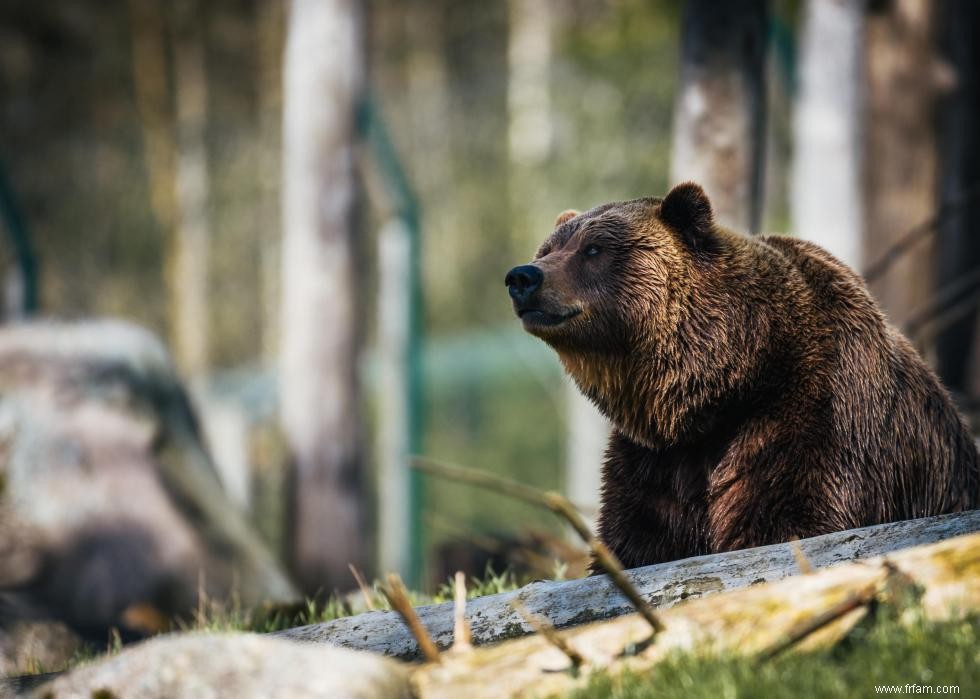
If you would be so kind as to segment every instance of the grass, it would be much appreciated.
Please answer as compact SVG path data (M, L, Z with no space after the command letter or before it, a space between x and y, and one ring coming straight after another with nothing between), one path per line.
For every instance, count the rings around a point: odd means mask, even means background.
M645 699L650 698L719 699L840 698L877 696L876 685L901 685L905 693L926 693L904 685L932 686L936 695L940 685L956 685L960 696L978 696L980 692L980 616L961 621L937 623L924 620L920 614L912 614L912 620L880 619L873 625L859 627L843 642L832 649L809 653L790 653L767 662L757 663L749 659L729 657L699 657L690 653L674 655L645 674L629 673L615 678L605 673L594 677L586 688L572 695L575 699Z
M172 630L179 632L209 632L213 633L252 632L267 633L310 624L326 622L358 613L366 609L362 594L349 598L334 596L321 600L307 598L299 603L273 605L257 608L244 607L235 596L228 603L204 598L190 618L176 621ZM83 643L65 664L57 667L47 667L35 660L27 660L22 674L41 674L45 672L67 670L82 664L118 653L123 647L119 633L113 630L105 644ZM482 578L472 577L467 583L467 597L472 598L514 590L522 583L510 570L499 574L488 568ZM452 581L448 580L431 595L409 592L413 605L433 604L450 601L454 598ZM390 609L387 601L381 593L379 585L376 581L367 592L375 609Z
M293 627L325 622L349 616L369 609L364 597L370 598L370 607L381 610L391 609L380 589L380 584L376 581L370 588L349 597L330 596L326 601L308 598L301 603L254 609L244 608L235 598L227 604L205 599L191 619L178 624L178 630L225 632L237 631L274 632ZM508 570L498 574L489 566L482 578L472 577L467 584L467 595L469 599L517 589L521 583L513 573ZM410 591L409 596L414 606L452 601L454 597L452 580L448 580L431 595Z

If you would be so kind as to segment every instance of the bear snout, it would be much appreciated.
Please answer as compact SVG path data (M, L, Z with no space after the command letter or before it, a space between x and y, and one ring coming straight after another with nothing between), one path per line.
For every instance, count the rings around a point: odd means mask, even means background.
M505 281L510 297L518 304L524 304L542 284L544 276L540 268L533 265L520 265L510 270L506 276Z

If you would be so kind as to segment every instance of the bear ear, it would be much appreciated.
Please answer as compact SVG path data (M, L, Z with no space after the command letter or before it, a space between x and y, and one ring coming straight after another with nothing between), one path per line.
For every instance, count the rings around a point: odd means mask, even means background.
M660 209L660 219L683 236L684 240L697 249L706 248L714 226L711 205L705 191L698 185L691 181L675 186L662 201Z
M573 218L579 215L579 212L575 210L570 209L565 211L558 215L555 222L555 228L557 228Z

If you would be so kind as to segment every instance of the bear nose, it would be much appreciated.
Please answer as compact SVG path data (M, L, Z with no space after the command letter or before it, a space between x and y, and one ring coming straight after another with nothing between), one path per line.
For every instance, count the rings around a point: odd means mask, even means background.
M509 271L505 279L505 283L508 288L510 296L517 302L522 303L526 301L535 290L539 288L543 280L543 273L538 267L531 265L522 265L514 268Z

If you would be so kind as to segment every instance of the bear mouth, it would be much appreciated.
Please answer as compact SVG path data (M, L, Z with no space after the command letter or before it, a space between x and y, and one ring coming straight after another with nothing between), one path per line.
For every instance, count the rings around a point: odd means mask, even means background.
M525 326L548 327L558 326L576 316L581 312L581 308L573 308L557 313L547 311L537 308L526 308L517 311L517 315L521 319Z

